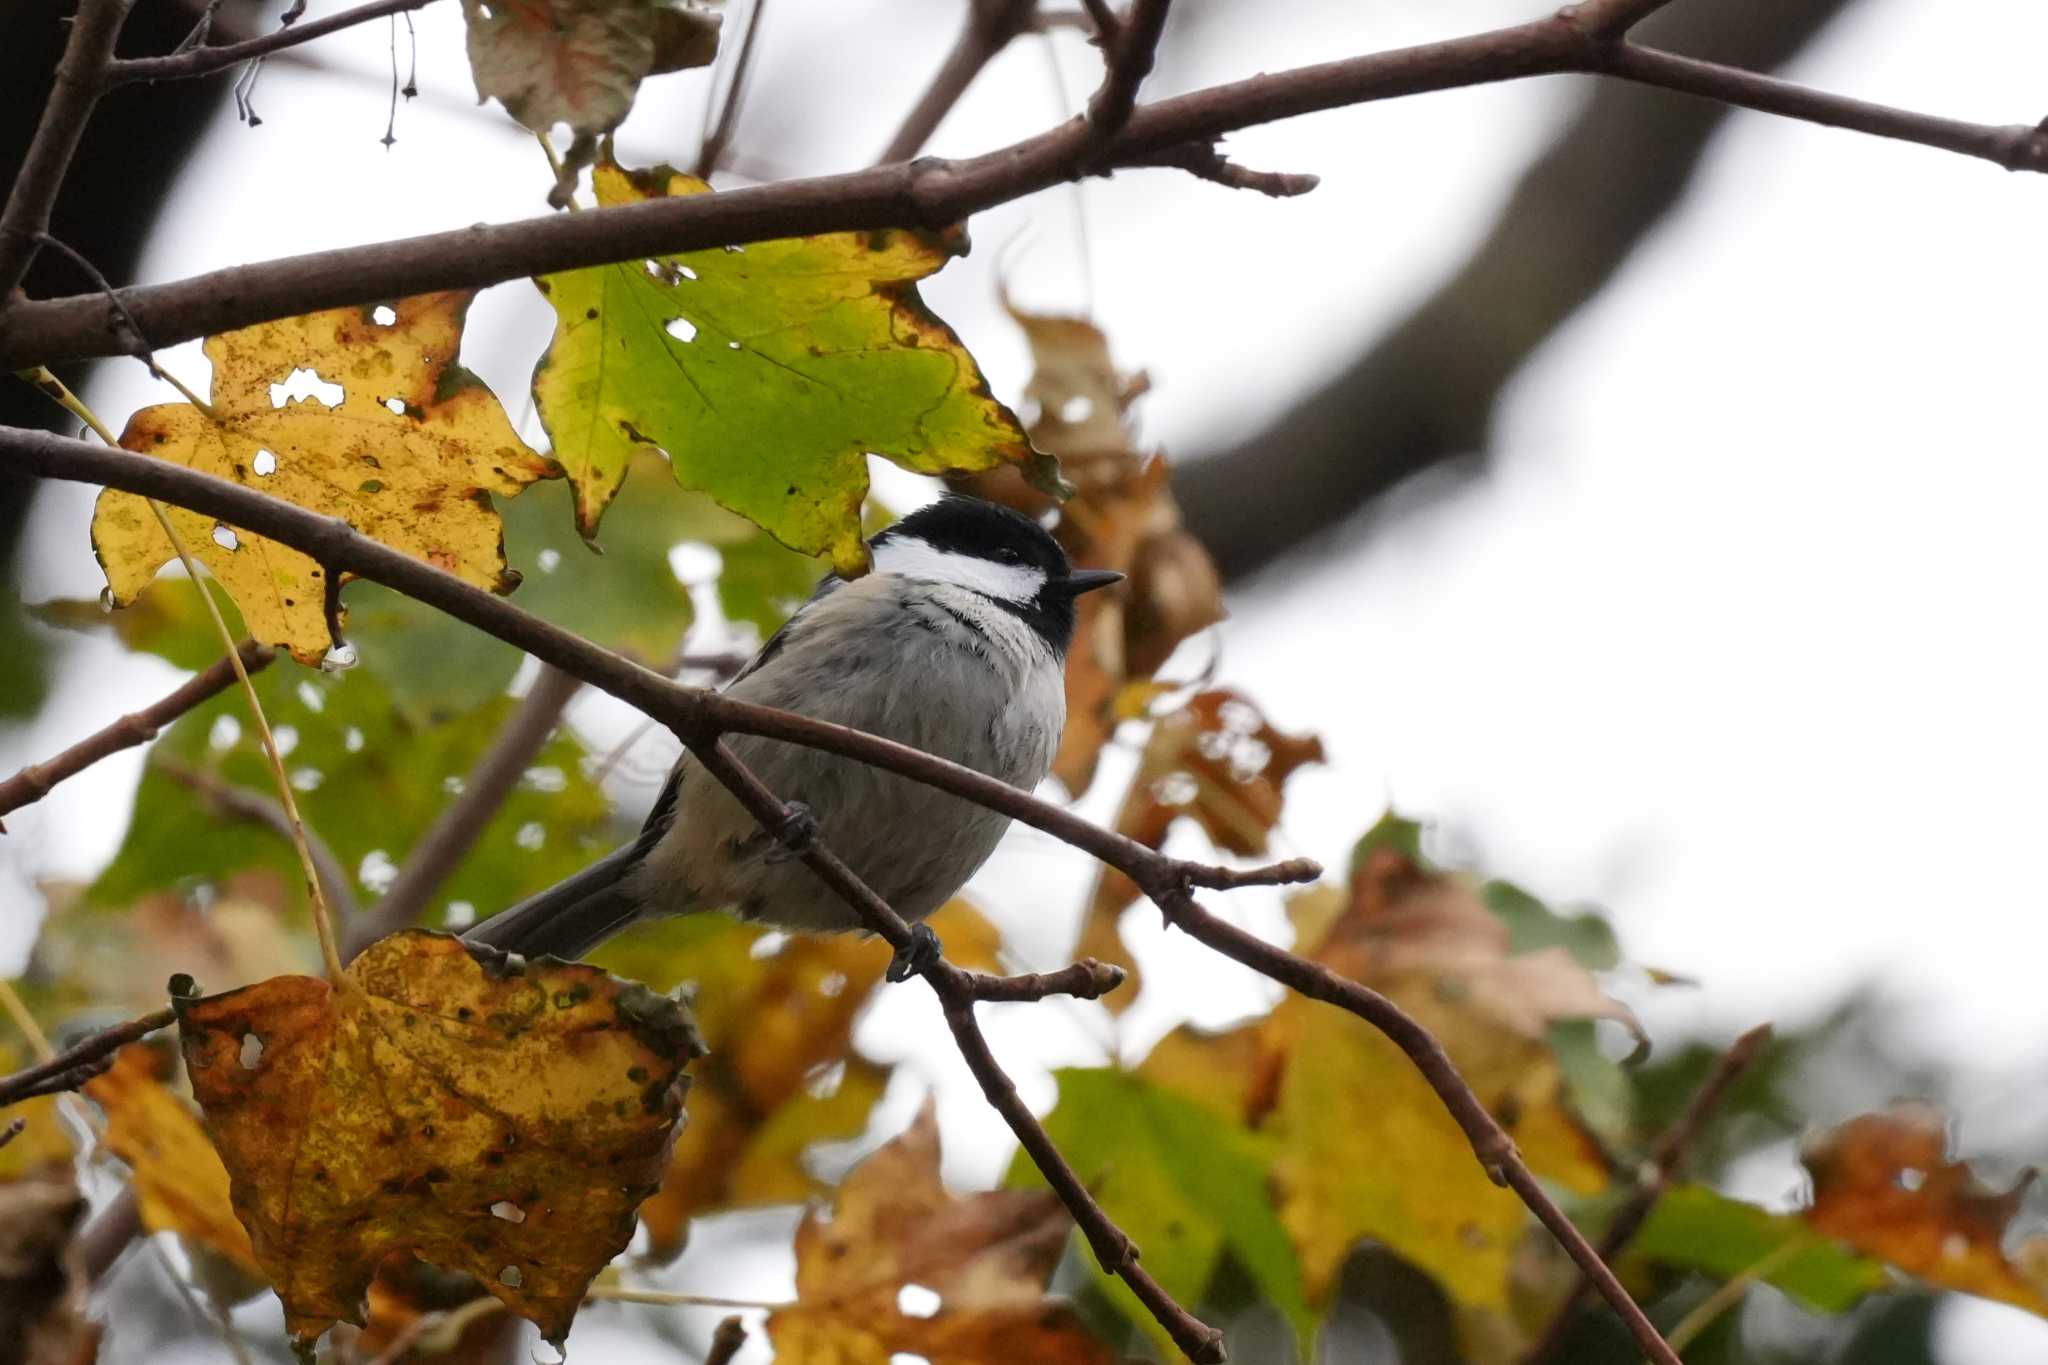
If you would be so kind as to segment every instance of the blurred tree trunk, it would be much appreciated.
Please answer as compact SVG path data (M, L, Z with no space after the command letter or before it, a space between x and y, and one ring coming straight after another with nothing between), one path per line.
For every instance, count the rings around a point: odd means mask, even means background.
M1528 168L1484 242L1438 292L1372 344L1330 382L1242 443L1177 465L1173 485L1190 525L1230 579L1252 572L1306 539L1344 523L1377 496L1413 475L1455 460L1484 460L1498 394L1526 359L1608 280L1684 196L1705 145L1729 112L1723 105L1605 80L1547 150ZM1796 55L1850 0L1696 0L1659 11L1639 32L1648 44L1748 69L1770 71Z
M91 122L53 215L52 234L89 259L115 285L129 283L163 203L213 110L228 95L231 74L201 80L126 87L105 98ZM12 0L0 31L0 186L13 186L51 85L75 6L58 0ZM39 662L22 628L14 570L34 481L0 474L0 717L27 713L39 702L43 681ZM197 12L167 0L138 4L125 29L119 52L133 56L168 52L190 31ZM75 422L26 385L0 374L0 425L73 431ZM24 285L33 297L79 293L93 284L57 253L41 252ZM62 377L77 388L84 367L66 367ZM230 6L222 13L248 19L254 8Z

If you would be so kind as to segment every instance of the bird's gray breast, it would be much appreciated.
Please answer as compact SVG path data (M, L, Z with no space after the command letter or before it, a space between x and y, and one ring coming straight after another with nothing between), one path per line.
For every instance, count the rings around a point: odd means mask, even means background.
M1048 773L1065 719L1061 661L1027 624L976 594L950 586L873 573L813 602L789 630L780 648L732 685L730 695L888 737L1029 790ZM819 820L822 839L905 918L919 920L941 906L988 858L1010 822L971 803L861 763L773 740L737 735L729 741L737 754L780 798L804 802ZM731 796L685 758L674 824L649 855L636 887L654 913L720 907L793 929L849 928L857 922L844 904L802 863L786 858Z

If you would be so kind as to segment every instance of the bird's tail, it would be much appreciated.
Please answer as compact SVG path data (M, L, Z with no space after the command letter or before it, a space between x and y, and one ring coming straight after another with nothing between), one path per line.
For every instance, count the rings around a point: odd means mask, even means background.
M527 956L551 956L574 960L630 923L638 915L638 905L621 884L646 852L638 841L625 845L571 877L478 924L462 934L464 940Z

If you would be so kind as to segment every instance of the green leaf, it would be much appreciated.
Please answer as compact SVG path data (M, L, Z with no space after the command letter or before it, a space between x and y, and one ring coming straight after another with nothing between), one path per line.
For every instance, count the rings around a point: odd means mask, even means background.
M1820 1238L1800 1216L1771 1213L1692 1183L1668 1189L1633 1242L1631 1255L1656 1262L1701 1271L1723 1280L1751 1269L1769 1257L1787 1256L1763 1277L1767 1282L1820 1312L1839 1313L1892 1283L1889 1273L1880 1262L1854 1253L1832 1241ZM1788 1250L1797 1242L1811 1243L1804 1251Z
M914 284L966 248L964 235L889 230L780 240L550 275L536 282L559 316L556 337L536 372L533 391L556 455L577 487L579 527L592 536L637 447L656 446L669 454L677 481L701 489L801 553L829 553L840 572L857 575L868 564L859 520L870 452L924 474L1021 464L1042 483L1057 477L1052 460L1033 452L1014 415L994 397L960 339L925 307ZM606 160L593 172L599 203L613 205L710 192L705 183L666 168L632 174Z
M254 679L280 743L303 816L332 848L368 904L379 867L399 863L452 797L452 789L494 739L516 701L503 695L436 725L422 726L402 712L381 680L360 667L339 676L310 671L282 659ZM225 780L274 801L275 790L239 688L232 688L182 718L155 744L137 796L134 817L118 853L87 894L96 906L123 907L141 894L199 880L217 882L246 867L275 867L298 894L297 863L290 845L270 829L213 813L203 798L164 774L165 761L211 770ZM570 735L558 732L501 808L469 856L436 897L435 907L466 900L483 915L582 868L607 840L605 800L582 773L583 749Z
M1312 1359L1317 1320L1305 1299L1299 1265L1267 1194L1266 1160L1257 1137L1201 1106L1128 1073L1104 1069L1069 1069L1056 1072L1060 1100L1045 1122L1048 1133L1109 1214L1139 1245L1146 1270L1183 1305L1199 1302L1228 1255L1287 1320L1300 1342L1302 1360ZM1095 1270L1106 1295L1158 1341L1156 1324L1122 1282ZM1007 1178L1013 1187L1044 1183L1027 1156L1020 1152Z
M1555 946L1565 947L1586 970L1599 971L1612 969L1621 961L1618 944L1609 924L1595 913L1559 914L1533 895L1507 881L1492 881L1483 888L1482 898L1490 911L1510 928L1510 953L1519 955Z

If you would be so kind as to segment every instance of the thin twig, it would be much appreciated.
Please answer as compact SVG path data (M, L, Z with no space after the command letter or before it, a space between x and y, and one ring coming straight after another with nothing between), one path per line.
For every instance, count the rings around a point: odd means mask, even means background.
M1134 0L1129 11L1105 49L1105 76L1086 108L1089 155L1109 145L1128 122L1135 107L1138 90L1152 69L1172 0Z
M107 69L105 81L108 88L141 81L150 82L207 75L377 19L423 8L434 0L377 0L323 19L292 25L245 41L219 46L190 48L165 56L117 60Z
M968 14L964 28L930 84L883 151L879 164L902 162L916 156L983 69L1015 38L1031 28L1038 0L967 0Z
M585 1293L585 1302L613 1302L651 1306L737 1308L758 1311L775 1311L795 1306L793 1302L772 1302L605 1285L593 1285Z
M720 1322L715 1330L702 1365L729 1365L746 1343L747 1333L741 1319L735 1315L726 1318Z
M1597 1248L1601 1261L1611 1265L1634 1238L1686 1158L1704 1126L1730 1088L1752 1066L1772 1038L1772 1027L1765 1023L1743 1034L1725 1051L1689 1101L1683 1113L1658 1137L1634 1191L1613 1216ZM1582 1276L1574 1285L1538 1341L1521 1360L1521 1365L1542 1365L1558 1356L1592 1288Z
M236 673L225 656L153 704L123 716L88 737L39 763L28 765L0 784L0 817L45 797L55 786L114 753L149 742L166 726L236 683ZM245 637L237 647L245 666L253 673L267 667L274 658L274 651Z
M59 1093L75 1086L58 1083L75 1073L85 1072L84 1080L97 1073L118 1049L175 1023L175 1012L168 1007L102 1030L43 1061L0 1079L0 1108L44 1094Z
M464 780L463 789L413 847L392 885L372 910L348 919L341 934L344 959L351 959L370 944L415 922L435 893L462 862L549 739L568 704L583 684L577 677L544 664L524 698Z
M115 289L89 258L48 232L39 233L39 244L54 249L70 261L109 301L121 326L129 333L130 349L128 353L145 364L154 378L169 379L157 365L148 342Z
M157 759L155 769L165 778L192 791L221 814L266 828L290 844L295 838L291 818L275 799L222 778L216 772L168 759ZM320 836L310 828L306 830L307 846L324 895L337 913L346 916L355 914L357 903L344 865Z
M733 138L741 105L744 99L748 79L767 0L754 0L748 14L747 28L738 51L717 120L703 136L694 173L700 179L708 181L721 164Z
M1138 1249L1101 1207L1021 1099L991 1051L974 1017L975 989L970 977L942 958L923 968L922 976L938 997L957 1046L991 1104L1002 1116L1081 1229L1104 1271L1121 1277L1186 1355L1196 1362L1222 1361L1222 1334L1183 1309L1138 1265ZM865 926L900 950L912 941L912 932L899 915L836 855L814 837L787 841L789 847L860 916ZM737 758L721 738L692 742L692 751L707 772L734 794L765 831L782 832L792 828L792 811Z
M1260 171L1245 167L1227 158L1212 144L1190 143L1158 153L1148 164L1181 169L1195 176L1230 188L1251 190L1277 198L1297 197L1313 191L1321 181L1315 174Z
M944 225L1092 171L1142 164L1169 148L1301 114L1433 91L1563 73L1600 73L1981 158L2013 170L2048 171L2048 132L2031 125L1984 125L1874 105L1738 70L1594 38L1569 19L1551 16L1527 24L1244 79L1137 107L1119 135L1089 158L1085 121L1073 120L1021 142L970 159L901 161L862 171L436 233L232 267L170 283L121 291L129 311L159 346L323 309L635 259L820 232ZM124 351L113 312L104 297L82 295L0 304L0 368L85 359Z
M21 284L51 223L51 212L103 86L103 75L134 0L82 0L35 133L0 216L0 303L8 299Z
M117 1263L123 1253L143 1232L138 1199L132 1184L123 1186L103 1209L89 1221L77 1237L75 1245L88 1283L97 1283Z
M25 1118L17 1117L7 1124L4 1129L0 1129L0 1149L3 1149L26 1129L27 1122Z

